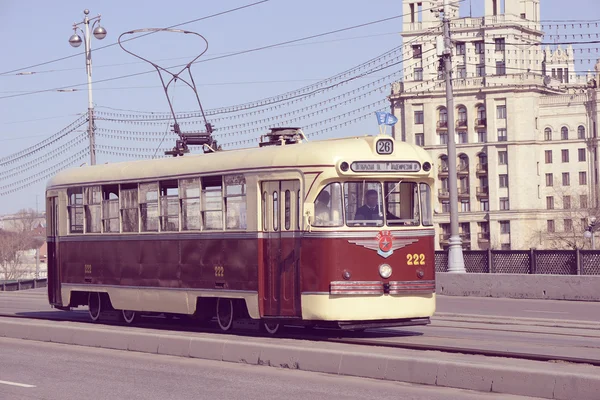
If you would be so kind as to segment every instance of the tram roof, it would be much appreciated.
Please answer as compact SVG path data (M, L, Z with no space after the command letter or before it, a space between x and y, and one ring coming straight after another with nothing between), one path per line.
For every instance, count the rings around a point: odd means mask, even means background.
M369 161L379 160L384 161L432 161L431 157L423 148L400 141L395 141L393 155L380 155L375 152L374 141L384 138L391 139L386 135L361 136L313 141L305 141L301 143L219 151L214 153L148 160L138 160L78 167L61 171L48 181L47 188L71 185L107 184L112 182L144 180L160 180L178 177L182 175L219 174L235 173L244 170L258 170L272 168L292 168L318 166L334 166L339 161L351 162L360 160Z

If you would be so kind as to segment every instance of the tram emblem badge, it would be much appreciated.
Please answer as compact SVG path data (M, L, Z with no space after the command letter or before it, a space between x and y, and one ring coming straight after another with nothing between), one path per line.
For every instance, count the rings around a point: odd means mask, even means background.
M375 237L371 239L350 240L347 242L367 248L371 250L377 251L377 254L384 258L387 258L392 255L394 251L402 248L417 241L417 239L408 239L393 238L392 233L389 231L381 230Z

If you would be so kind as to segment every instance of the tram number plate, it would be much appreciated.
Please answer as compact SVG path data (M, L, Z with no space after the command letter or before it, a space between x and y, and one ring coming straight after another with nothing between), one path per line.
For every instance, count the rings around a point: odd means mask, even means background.
M378 154L382 154L386 155L388 154L392 154L394 149L393 142L392 140L386 139L382 139L384 140L379 140L376 145L376 149Z
M421 253L422 254L418 254L414 253L416 254L407 254L407 265L425 265L425 254Z
M214 267L215 273L215 277L224 277L224 267L222 266L216 266Z
M92 272L92 268L91 264L85 264L84 266L84 270L85 274L91 274Z

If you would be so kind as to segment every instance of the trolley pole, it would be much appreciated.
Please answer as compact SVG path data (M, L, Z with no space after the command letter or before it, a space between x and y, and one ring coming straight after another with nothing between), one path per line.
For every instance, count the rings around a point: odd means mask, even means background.
M450 222L451 234L449 240L448 265L448 272L458 273L462 273L466 272L464 262L462 247L462 241L459 233L458 210L458 190L456 156L454 109L454 105L452 81L452 47L450 35L450 9L449 0L444 0L443 5L443 23L444 49L442 54L446 86L446 94L448 125L448 140L447 147L448 159L450 215Z

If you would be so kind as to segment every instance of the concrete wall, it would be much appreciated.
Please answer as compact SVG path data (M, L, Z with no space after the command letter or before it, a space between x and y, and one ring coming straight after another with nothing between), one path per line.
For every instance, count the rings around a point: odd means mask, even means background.
M600 301L600 276L535 275L497 274L484 274L466 273L462 274L452 273L436 273L437 286L436 290L439 295L510 298L591 301Z

